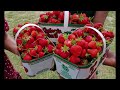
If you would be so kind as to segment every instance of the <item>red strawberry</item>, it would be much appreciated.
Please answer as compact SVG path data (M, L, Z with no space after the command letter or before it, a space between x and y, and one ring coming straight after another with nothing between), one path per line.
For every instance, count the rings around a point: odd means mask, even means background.
M36 48L38 53L42 51L42 46L41 45L37 45Z
M70 48L70 52L75 56L80 56L80 55L82 51L82 47L78 45L74 45Z
M61 11L53 11L53 15L54 14L58 17L60 15Z
M29 44L34 42L36 40L31 36L29 36L28 44L29 42Z
M78 22L80 24L89 24L90 23L90 19L87 17L83 17L85 16L80 15L80 18Z
M64 21L64 12L60 12L60 14L58 16L58 20L63 21Z
M54 46L50 44L47 46L47 49L50 54L51 53L53 52Z
M63 58L68 58L70 56L69 47L65 45L59 50L59 55Z
M48 15L41 15L40 20L39 18L39 22L47 22L48 20Z
M18 27L22 27L23 25L22 24L18 24Z
M85 41L89 42L92 41L92 36L86 36L85 39Z
M31 34L32 37L36 37L37 36L37 32L36 31L32 31Z
M88 43L88 47L92 49L95 49L97 47L96 42L97 41L91 41Z
M79 15L77 15L76 13L71 16L71 20L76 22L79 21Z
M80 62L81 61L80 58L73 55L69 58L69 61L73 63L74 64L76 64Z
M44 39L45 38L40 38L39 40L39 44L43 47L47 46L49 44L48 40Z
M22 44L22 40L21 39L17 39L16 41L18 45L21 45Z
M104 26L103 25L102 23L101 23L94 23L94 28L98 29Z
M29 53L31 56L35 56L36 58L37 54L37 53L35 49L30 49Z
M46 54L43 52L39 52L39 56L40 58L44 56Z
M49 18L53 16L54 15L53 12L46 12L46 16L47 14Z
M58 20L53 18L48 22L53 23L57 23L58 21Z
M60 36L58 38L58 42L64 44L65 38L66 40L66 35L64 34L60 34Z
M30 29L28 30L31 34L31 32L36 30L36 27L32 26L28 28Z
M82 47L83 49L85 46L86 42L83 38L82 40L76 42L76 44Z
M85 57L87 52L86 53L86 49L83 49L81 53L80 57L84 58Z
M54 51L55 54L60 55L59 52L60 54L60 49L57 49L57 47Z
M68 46L70 48L72 46L72 42L71 41L67 39L67 40L64 41L64 45Z
M13 30L13 34L15 35L18 31L19 28L17 27L16 26Z
M59 54L61 57L65 59L69 57L70 53L68 52L61 51Z
M96 49L87 49L87 51L91 56L92 58L96 58L99 51Z
M102 47L98 46L100 47L97 47L97 48L100 53L102 51Z
M69 41L70 40L74 39L73 40L76 38L74 34L69 34L68 37Z
M36 40L40 38L45 38L45 34L43 33L38 33L37 37L36 35Z
M88 49L88 42L85 42L85 44L84 48L87 49Z
M63 47L63 44L59 43L56 45L57 50L58 49L62 49L60 48Z
M29 61L33 59L32 58L29 54L26 54L23 58L23 60Z
M77 36L79 37L84 35L83 32L83 30L81 29L77 29Z

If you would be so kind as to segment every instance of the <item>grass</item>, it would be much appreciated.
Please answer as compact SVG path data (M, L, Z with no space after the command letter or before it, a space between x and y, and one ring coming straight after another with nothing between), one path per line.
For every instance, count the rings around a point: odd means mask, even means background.
M7 32L13 37L13 32L12 32L14 27L18 25L17 24L26 22L30 22L33 23L38 22L39 18L39 15L42 13L44 13L44 11L5 11L5 17L7 20L9 24L10 28L11 29ZM6 50L5 51L6 53L10 59L11 62L16 70L19 72L23 79L59 79L59 77L56 71L55 72L53 71L47 71L37 75L35 77L31 77L27 76L25 72L23 67L21 65L21 61L20 57L19 57L12 53ZM98 75L98 79L115 79L116 77L116 72L115 68L109 66L101 65L98 70L99 71ZM116 25L115 27L116 23L116 12L114 11L110 11L106 19L104 27L107 29L115 31L113 32L116 33ZM115 38L112 43L110 47L110 49L114 52L116 52L116 48L115 44L116 42L116 38Z

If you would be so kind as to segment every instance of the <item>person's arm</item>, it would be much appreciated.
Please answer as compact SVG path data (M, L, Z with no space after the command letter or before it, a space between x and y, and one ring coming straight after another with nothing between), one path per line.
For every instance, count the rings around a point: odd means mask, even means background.
M104 26L104 23L108 14L108 11L96 11L93 21L93 23L102 23Z
M107 56L107 57L103 63L104 65L113 66L111 67L116 67L116 58L115 54L111 51L109 49Z
M19 52L18 52L16 44L14 39L8 34L6 33L8 32L5 32L4 39L4 46L6 50L8 50L17 55L19 55Z

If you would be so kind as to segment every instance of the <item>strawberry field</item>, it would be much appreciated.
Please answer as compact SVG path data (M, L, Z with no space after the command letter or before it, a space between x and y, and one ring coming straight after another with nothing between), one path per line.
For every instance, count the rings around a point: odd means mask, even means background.
M39 20L40 14L45 13L44 11L6 11L5 14L5 16L9 24L10 28L11 29L7 32L14 38L13 31L14 27L15 27L19 24L24 24L25 22L36 23L39 21ZM21 66L21 61L20 57L17 56L6 50L5 52L6 52L10 59L12 63L15 68L20 74L23 78L24 79L59 79L59 77L56 71L50 71L50 70L39 74L34 77L31 77L27 76L24 70L23 66ZM98 69L98 79L115 79L115 68L103 65ZM114 34L115 32L115 22L116 18L115 11L110 11L105 22L104 28L108 30L113 30ZM45 43L40 43L43 42L47 42L48 45L48 42L49 41L45 41L45 38L40 40L36 43L41 44L36 46L38 54L37 55L33 49L29 49L30 55L34 56L34 58L38 56L39 57L43 57L45 53L44 54L41 50L42 46L41 48L40 45L44 46L47 44L43 45ZM71 50L70 49L71 54L73 54L70 59L70 60L72 63L76 63L76 62L72 60L73 58L77 60L77 64L79 63L79 65L83 65L83 62L82 64L80 63L78 62L80 61L78 57L84 58L86 56L82 53L80 57L80 52L79 51L77 56L76 54L72 52L76 52L74 48L77 48L81 50L78 50L81 51L83 47L77 46L73 46ZM88 44L89 48L93 48L97 54L91 54L92 49L91 51L86 49L83 50L85 55L86 50L88 53L89 54L94 58L95 57L97 57L98 51L96 51L98 49L95 49L97 44L96 42L92 41ZM63 48L64 50L68 49L65 47L67 46L70 47L73 45L70 45L69 41L71 38L73 39L75 37L74 33L69 35L68 38L69 40L65 41L64 43L66 46L64 47ZM111 44L110 48L114 53L115 51L115 44L116 36L113 40L112 44ZM30 56L24 56L21 54L23 59L25 60L32 59ZM69 56L70 53L66 55L62 53L60 56L67 59L70 55ZM49 47L45 48L44 51L46 52L46 49L49 52L51 52L50 48L52 48L51 44L49 44ZM60 23L60 22L54 19L52 19L48 22ZM28 44L29 43L34 42L34 38L32 38L30 36ZM31 34L34 37L36 35L36 32L32 31ZM21 43L20 38L16 40L20 43L19 44ZM77 41L76 41L79 46L81 42ZM62 23L63 18L62 20L61 15L59 19L61 20ZM28 48L27 43L25 47ZM43 21L41 21L39 22L44 22L44 18ZM71 23L76 23L75 21ZM36 37L38 38L41 37L41 36ZM40 33L39 30L37 33ZM58 40L60 43L59 37ZM44 35L42 34L42 38ZM42 14L41 18L43 16ZM25 37L24 40L26 40ZM76 56L77 57L75 57L72 56ZM79 31L81 30L76 30ZM92 47L95 46L94 48ZM79 37L78 39L80 39ZM68 44L69 42L69 46Z

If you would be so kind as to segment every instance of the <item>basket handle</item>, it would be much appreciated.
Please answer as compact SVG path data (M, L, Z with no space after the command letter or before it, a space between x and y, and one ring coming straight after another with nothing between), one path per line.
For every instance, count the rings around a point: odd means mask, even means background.
M103 43L103 50L101 55L103 56L105 54L106 50L106 41L104 37L100 31L93 27L87 26L85 26L85 28L89 28L93 30L99 34L102 39ZM105 59L103 60L102 61L99 65L99 62L97 68L94 72L90 77L91 78L97 70L99 66L103 63Z
M67 28L69 23L69 11L64 11L64 28Z
M15 36L15 43L17 39L17 38L21 31L25 29L26 27L31 26L37 26L35 27L39 28L45 33L41 27L35 24L29 23L30 24L26 24L19 29ZM54 43L52 41L51 43L54 45ZM51 41L48 37L46 38L49 39ZM17 46L17 43L16 44Z

